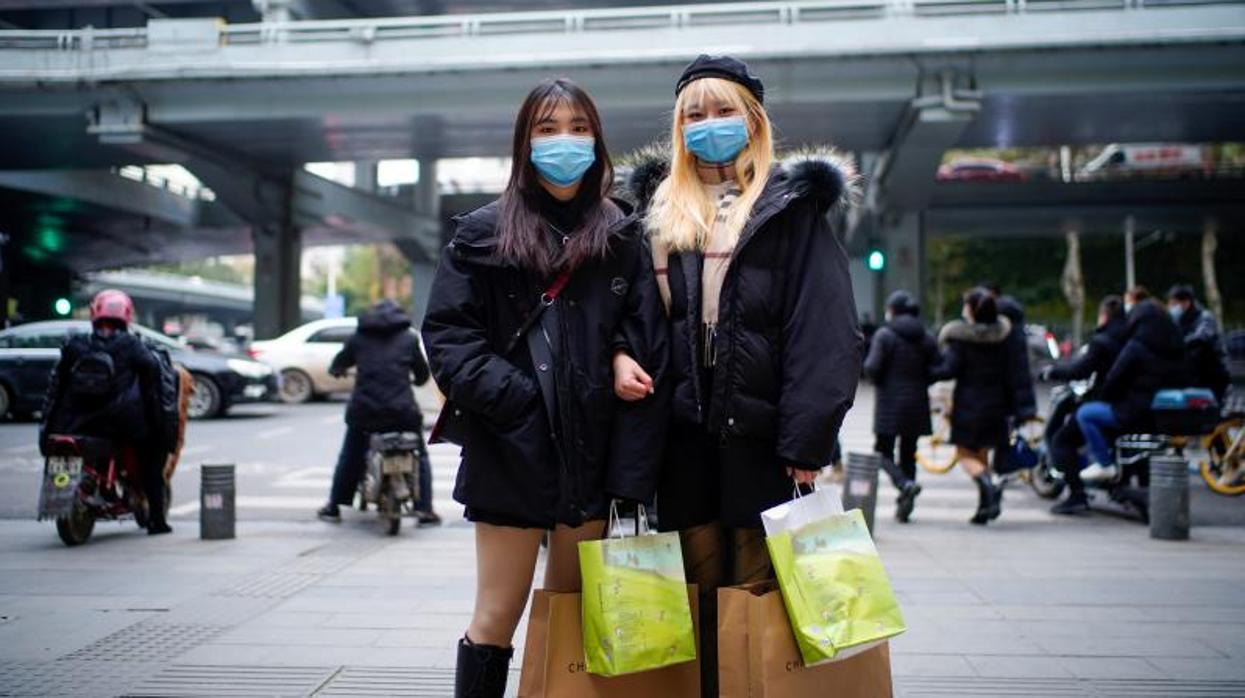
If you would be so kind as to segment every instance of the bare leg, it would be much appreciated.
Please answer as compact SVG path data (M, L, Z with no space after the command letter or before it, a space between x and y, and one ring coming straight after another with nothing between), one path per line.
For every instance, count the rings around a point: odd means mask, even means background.
M477 585L474 613L466 634L472 643L505 648L511 646L514 633L522 616L531 589L542 530L476 523Z
M578 527L559 525L550 533L548 553L544 577L544 589L560 592L576 592L581 590L582 584L578 552L578 542L600 539L605 529L605 521L590 521Z

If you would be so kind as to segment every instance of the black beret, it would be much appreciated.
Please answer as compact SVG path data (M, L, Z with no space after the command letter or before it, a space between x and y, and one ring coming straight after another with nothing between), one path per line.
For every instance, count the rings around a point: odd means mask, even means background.
M760 79L749 72L747 65L742 61L729 56L712 56L702 54L685 68L676 85L675 92L676 97L688 84L700 78L713 77L729 80L745 87L760 103L764 103L764 88Z

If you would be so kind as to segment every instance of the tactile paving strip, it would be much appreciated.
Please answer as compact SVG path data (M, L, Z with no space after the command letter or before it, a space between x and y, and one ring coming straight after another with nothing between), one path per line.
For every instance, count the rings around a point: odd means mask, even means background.
M124 695L146 697L157 696L174 698L232 696L303 697L311 695L338 671L333 667L278 667L214 665L176 665L165 669ZM438 695L452 695L452 685L450 692Z
M63 657L61 660L91 662L157 662L170 660L208 640L224 630L224 626L198 624L175 624L143 621L117 631Z
M0 665L0 696L25 697L70 696L86 698L111 698L122 694L133 684L158 669L155 665L135 663L112 663L102 671L100 662L58 660L50 663L15 663Z
M1224 698L1245 696L1245 681L1140 679L1012 678L946 677L905 677L895 679L896 697L901 698L921 698L939 696L1046 697L1071 696L1101 698L1178 698Z

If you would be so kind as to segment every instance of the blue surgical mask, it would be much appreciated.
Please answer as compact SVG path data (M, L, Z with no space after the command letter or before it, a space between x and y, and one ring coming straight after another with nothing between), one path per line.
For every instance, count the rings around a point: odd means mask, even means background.
M1169 312L1171 316L1174 321L1179 322L1185 310L1183 306L1179 305L1173 305L1169 307Z
M567 187L579 181L595 160L595 139L590 136L558 135L532 139L530 160L540 176L549 182L560 187Z
M683 134L685 147L701 161L713 164L723 164L733 161L749 142L748 133L744 117L740 116L732 116L705 120L684 125Z

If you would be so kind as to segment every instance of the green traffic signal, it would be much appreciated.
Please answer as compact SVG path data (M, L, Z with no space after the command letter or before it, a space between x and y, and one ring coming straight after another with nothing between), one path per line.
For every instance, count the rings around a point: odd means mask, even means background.
M885 254L880 250L874 249L868 254L867 263L869 270L874 271L880 271L884 269L885 265Z
M67 298L62 297L56 299L53 306L56 314L61 317L68 317L72 311L72 302Z

